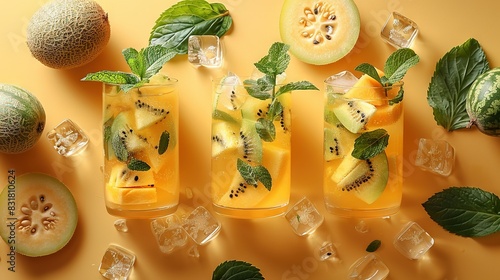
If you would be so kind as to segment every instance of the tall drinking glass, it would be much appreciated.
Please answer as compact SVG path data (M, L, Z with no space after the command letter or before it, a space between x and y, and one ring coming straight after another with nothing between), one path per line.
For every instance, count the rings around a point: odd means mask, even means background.
M179 186L178 103L177 80L163 76L142 86L125 91L118 85L104 83L103 88L103 119L105 204L109 214L128 218L149 218L167 215L175 211L179 201Z
M324 190L324 196L326 207L330 212L343 216L356 217L379 217L393 214L399 210L402 196L403 179L402 175L403 159L403 102L394 103L394 100L402 86L402 82L387 88L369 81L370 77L364 76L352 85L347 85L339 80L327 79L324 101L324 170L323 174Z
M213 205L216 212L236 218L262 218L280 215L284 213L289 202L291 178L291 92L286 93L274 98L274 93L278 91L279 85L265 90L270 98L261 99L251 96L249 92L262 92L258 85L241 83L236 76L227 76L221 80L215 81L213 93L211 178L211 185ZM270 136L272 130L276 137Z

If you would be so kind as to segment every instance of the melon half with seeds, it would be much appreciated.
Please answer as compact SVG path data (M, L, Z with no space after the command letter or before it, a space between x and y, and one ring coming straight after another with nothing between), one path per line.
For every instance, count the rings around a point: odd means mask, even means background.
M281 10L280 21L280 32L282 40L285 44L290 45L290 52L301 61L311 64L318 65L323 65L332 63L342 58L352 50L357 41L360 31L360 17L358 9L353 0L285 0Z
M4 187L0 195L0 235L5 242L14 248L17 253L28 256L37 257L53 254L63 248L71 239L75 231L78 220L78 214L76 202L69 189L61 182L52 176L41 173L28 173L17 176L13 171L8 174L8 185Z

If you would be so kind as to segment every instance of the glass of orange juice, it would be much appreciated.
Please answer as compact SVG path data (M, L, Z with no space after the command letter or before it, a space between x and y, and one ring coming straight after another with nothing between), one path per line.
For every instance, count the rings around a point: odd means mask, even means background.
M157 75L146 84L126 91L116 84L103 83L103 127L105 202L108 213L117 216L128 218L147 218L163 216L174 212L178 204L179 196L179 153L178 140L179 98L177 90L177 80L161 75Z
M324 97L324 168L323 177L325 205L329 211L340 216L357 217L378 217L391 215L397 212L401 204L403 181L402 171L403 163L403 102L394 102L395 98L402 87L402 81L389 87L384 87L372 78L365 74L358 79L349 72L345 71L325 79L326 91Z
M276 216L284 213L289 202L291 178L291 91L274 97L281 85L271 86L265 89L261 88L255 83L249 83L233 74L229 74L221 79L215 79L213 93L212 128L211 187L214 210L220 214L238 218L259 218ZM258 99L248 93L259 91L270 98ZM275 137L269 137L269 131L275 131Z

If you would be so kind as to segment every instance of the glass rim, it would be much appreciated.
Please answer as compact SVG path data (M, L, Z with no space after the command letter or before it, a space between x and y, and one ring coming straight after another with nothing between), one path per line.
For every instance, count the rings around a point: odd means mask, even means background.
M149 87L158 86L168 86L177 84L180 81L176 78L166 76L164 76L168 78L168 80L164 82L159 82L149 83L143 84L137 87L132 87L135 88ZM101 83L105 86L120 86L125 84L113 83L107 82L103 82Z
M257 85L247 84L243 83L247 80L258 80L260 77L245 76L241 77L238 76L242 84L230 85L227 86L243 87L250 87L259 86ZM216 86L225 85L227 84L222 83L222 79L227 76L225 75L222 75L214 77L211 80L213 85ZM274 85L276 87L281 87L287 84L288 83L282 82L281 82Z

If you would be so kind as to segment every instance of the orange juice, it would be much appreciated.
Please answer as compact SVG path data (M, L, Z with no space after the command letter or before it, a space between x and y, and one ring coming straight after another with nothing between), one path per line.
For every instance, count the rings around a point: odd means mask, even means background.
M104 174L106 208L110 214L130 218L147 218L161 216L174 212L179 201L178 116L178 94L176 90L176 80L164 77L161 81L151 83L124 92L119 85L104 84L103 93Z
M251 96L247 92L252 90L251 86L245 86L227 81L231 79L238 80L239 78L227 76L224 84L217 83L213 92L212 136L211 181L212 197L214 208L218 213L239 218L257 218L275 216L283 213L289 201L291 180L291 93L281 94L273 103L271 99L260 100ZM271 120L277 136L271 141L263 139L258 132L259 126L272 107L279 108L279 113ZM245 178L245 170L257 174L268 174L263 177L259 177L254 181ZM277 90L277 86L269 91ZM258 170L268 170L262 173Z
M326 207L330 212L343 216L362 217L377 217L391 215L398 211L402 196L403 118L403 102L393 104L388 101L396 96L402 84L396 84L389 88L384 88L373 83L363 75L358 82L351 88L328 84L325 96L324 125L324 196ZM369 158L360 159L353 156L355 142L362 134L372 132L382 136L388 136L387 146L380 153ZM366 149L374 145L365 143Z

